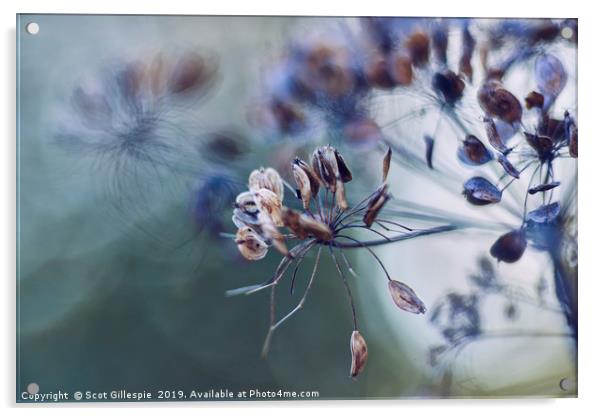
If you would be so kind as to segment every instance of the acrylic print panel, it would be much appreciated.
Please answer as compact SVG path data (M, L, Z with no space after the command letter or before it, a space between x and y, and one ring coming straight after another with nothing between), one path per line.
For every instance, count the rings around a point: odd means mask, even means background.
M18 15L18 243L17 402L108 401L285 400L473 397L574 397L577 393L577 21L573 19L498 19L62 15Z

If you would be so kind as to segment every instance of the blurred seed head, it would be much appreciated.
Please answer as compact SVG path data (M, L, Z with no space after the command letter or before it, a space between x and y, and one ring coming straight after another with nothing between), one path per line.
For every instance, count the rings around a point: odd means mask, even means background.
M482 177L474 177L465 182L463 194L470 203L474 205L486 205L499 202L502 197L502 193L496 186L486 179Z
M527 246L527 242L524 231L522 229L516 230L507 233L498 238L492 246L490 250L490 254L499 261L502 261L508 263L513 263L519 260L522 256Z

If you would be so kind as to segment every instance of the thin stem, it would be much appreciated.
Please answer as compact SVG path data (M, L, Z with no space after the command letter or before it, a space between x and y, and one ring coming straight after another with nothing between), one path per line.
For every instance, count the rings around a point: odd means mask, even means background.
M353 319L354 330L358 330L356 311L351 290L348 282L344 273L343 272L331 246L329 246L329 250L338 272L341 277L346 290L349 302L351 307Z
M389 274L384 265L380 259L374 252L374 251L360 241L351 237L343 235L340 235L336 237L339 237L346 238L355 242L370 252L370 253L377 261L385 273L388 280L392 280Z
M458 230L460 227L453 225L447 225L443 226L440 226L428 229L410 232L402 235L392 237L388 240L383 239L379 240L373 240L362 242L355 239L356 243L345 243L334 241L330 243L335 247L340 248L359 248L363 247L366 248L406 240L423 236L438 234L451 231ZM337 238L342 237L351 239L349 236L337 235Z

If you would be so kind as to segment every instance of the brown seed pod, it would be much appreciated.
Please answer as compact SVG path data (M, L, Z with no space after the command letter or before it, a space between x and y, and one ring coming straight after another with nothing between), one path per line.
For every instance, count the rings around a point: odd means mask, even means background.
M452 105L458 101L462 97L465 86L464 81L459 76L449 69L448 69L435 73L432 79L432 88L441 95L448 104Z
M389 280L388 287L393 300L397 307L403 310L416 314L423 314L426 312L426 308L423 302L418 297L411 287L401 282L394 280Z
M384 184L387 180L388 174L390 169L390 165L392 156L392 150L389 146L386 154L383 160L383 176L382 181Z
M312 195L311 183L308 175L297 163L296 165L293 161L292 166L293 175L297 188L297 195L302 201L304 209L308 211Z
M264 258L268 251L268 246L262 238L250 227L243 227L238 229L236 236L235 241L240 252L247 260L256 261Z
M332 240L333 236L332 231L329 226L322 222L305 214L301 214L299 222L302 229L307 233L315 237L319 240L324 241L328 241Z
M323 146L315 150L312 156L312 165L313 169L318 175L324 185L328 188L330 192L335 193L337 189L337 179L345 183L352 180L352 174L342 156L333 146Z
M337 179L335 196L336 198L336 203L339 209L343 211L347 210L349 208L347 200L346 200L344 184L343 183L340 179Z
M467 135L461 146L458 149L458 158L464 163L472 166L476 166L484 164L492 160L493 157L491 153L481 141L475 135Z
M391 58L392 59L390 73L391 71L391 76L397 85L403 86L407 86L411 84L413 80L413 75L412 62L410 58L406 56L402 55L396 55Z
M429 59L430 51L430 40L427 34L421 31L417 31L410 35L406 41L405 44L411 59L414 66L421 67L427 64Z
M262 167L251 172L248 182L250 191L256 191L260 189L266 189L271 191L277 195L280 201L283 201L284 191L283 182L278 172L272 168L264 168Z
M525 98L525 106L527 109L538 108L543 108L544 102L544 96L539 93L535 91L531 91Z
M273 245L280 253L284 255L288 255L289 253L288 249L285 243L285 239L278 229L276 225L270 216L265 213L260 211L259 216L259 221L263 236L265 240ZM282 225L282 220L279 212L279 221Z
M490 254L498 260L508 263L513 263L517 261L522 257L527 245L527 241L524 232L521 230L514 230L503 235L497 239L490 249Z
M369 202L365 213L363 218L363 222L369 227L373 224L377 217L380 211L386 203L391 197L391 194L388 193L388 185L384 184L378 189L376 194L372 198Z
M258 189L252 192L255 202L258 208L260 214L265 214L270 217L273 222L276 226L282 226L281 214L281 210L282 206L281 199L273 192L267 189L263 188L262 189Z
M298 238L303 239L307 238L308 234L303 228L300 223L301 214L293 209L287 207L283 207L281 213L282 221L285 227L289 228Z
M359 331L355 330L351 334L350 345L351 355L352 359L350 373L350 377L355 378L358 376L365 366L368 356L368 348L366 343Z
M482 109L488 113L501 119L510 124L521 121L522 115L522 108L518 99L510 92L502 87L500 81L488 80L479 90L477 94L479 103Z

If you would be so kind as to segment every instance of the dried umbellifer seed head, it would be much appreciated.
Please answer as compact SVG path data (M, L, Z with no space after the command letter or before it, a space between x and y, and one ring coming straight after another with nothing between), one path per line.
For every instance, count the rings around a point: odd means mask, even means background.
M521 230L514 230L503 235L497 239L490 249L490 254L498 260L508 263L513 263L517 261L522 257L527 245L527 241L524 232Z
M486 179L481 177L473 177L464 183L464 189L463 193L469 202L475 205L485 205L500 202L502 195L502 193L496 186Z
M537 153L541 160L548 160L552 155L552 151L554 147L554 141L549 137L535 134L531 134L526 132L524 134L527 142Z
M264 258L268 251L268 246L262 238L250 227L243 227L238 229L236 236L235 241L241 254L248 260L256 261Z
M279 200L282 201L284 192L283 183L279 174L274 168L263 168L252 171L249 177L249 189L252 191L256 191L260 189L266 189L271 191L278 196Z
M389 280L388 287L393 300L397 307L403 310L416 314L423 314L426 312L426 308L423 302L418 297L411 287L401 282L394 280Z
M324 185L328 188L330 192L335 193L337 189L337 179L344 183L352 180L352 174L342 156L333 146L323 146L315 150L312 156L312 163L313 169L318 175Z
M391 194L388 193L388 185L384 183L377 191L368 204L366 211L363 218L363 222L369 227L373 224L377 217L380 211L386 203L391 197Z
M254 198L260 214L264 213L269 216L276 226L282 226L281 214L281 210L282 204L280 198L273 192L267 189L263 188L251 192Z
M518 99L510 92L502 87L499 81L490 80L484 83L478 92L477 96L481 108L489 114L499 118L510 124L521 121L522 115L522 107Z
M360 332L356 330L352 332L350 342L350 346L352 359L350 373L350 377L355 378L358 376L365 366L368 356L368 349L366 343Z

